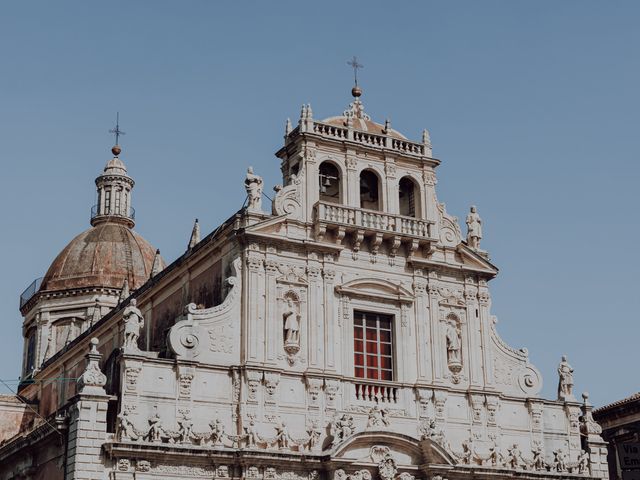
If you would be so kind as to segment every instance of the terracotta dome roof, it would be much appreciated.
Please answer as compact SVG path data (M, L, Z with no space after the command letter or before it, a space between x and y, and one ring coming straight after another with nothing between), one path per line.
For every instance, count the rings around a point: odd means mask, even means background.
M107 222L98 224L75 237L54 260L47 272L41 286L40 291L52 291L92 287L121 288L126 277L132 290L138 288L149 279L156 251L146 240L123 224Z
M394 129L390 129L389 132L385 132L385 126L366 118L362 118L354 117L353 120L355 130L363 131L377 135L386 135L403 140L407 140L407 137L406 137ZM345 128L347 125L347 117L343 115L344 116L338 116L332 117L322 120L322 123L328 124Z

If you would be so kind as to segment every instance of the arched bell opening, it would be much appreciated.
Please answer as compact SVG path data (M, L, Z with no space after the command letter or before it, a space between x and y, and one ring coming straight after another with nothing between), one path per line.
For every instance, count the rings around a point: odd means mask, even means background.
M342 203L341 180L340 172L337 166L331 162L326 161L320 164L318 180L319 180L319 197L320 201L338 204Z
M420 197L420 191L418 186L412 178L406 176L400 179L398 191L399 199L399 211L400 215L417 218L421 217L420 204L421 206Z
M366 169L360 173L360 207L365 209L381 211L380 184L380 180L378 176L374 171Z

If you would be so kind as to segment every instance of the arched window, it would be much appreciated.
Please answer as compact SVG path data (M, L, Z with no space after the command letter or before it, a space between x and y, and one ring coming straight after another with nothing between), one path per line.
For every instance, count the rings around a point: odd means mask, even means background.
M26 349L25 365L24 374L26 376L30 374L36 367L35 363L36 361L36 328L31 328L27 334Z
M399 181L399 211L400 215L412 217L420 217L420 206L419 189L412 178L405 176Z
M320 201L341 204L341 184L340 173L336 165L330 162L323 162L319 168L319 197Z
M381 210L379 194L379 178L372 170L363 170L360 174L360 204L361 208L375 210Z

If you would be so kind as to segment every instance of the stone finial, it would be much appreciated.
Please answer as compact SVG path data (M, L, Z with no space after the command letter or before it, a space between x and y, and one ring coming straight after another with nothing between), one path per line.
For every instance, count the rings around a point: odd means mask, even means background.
M285 140L291 132L292 130L292 126L290 118L287 118L285 126L285 136L284 134Z
M470 211L466 218L467 230L467 243L469 247L475 250L480 250L480 241L482 238L482 221L479 215L475 206L471 206Z
M588 436L592 435L595 436L599 436L602 432L602 428L594 419L592 415L592 411L593 407L589 401L589 393L587 392L582 393L583 403L581 407L582 415L579 420L580 422L580 430L583 435Z
M151 275L149 276L153 277L159 274L163 269L162 261L159 248L158 250L157 248L154 259L152 266L151 273Z
M96 348L100 341L95 337L90 340L91 348L85 357L87 360L87 365L84 371L77 380L78 393L84 394L105 395L104 386L107 380L106 377L99 368L99 362L101 355Z
M99 301L96 297L95 302L93 309L91 320L91 325L95 325L101 318L101 308L99 302Z
M194 248L196 244L200 243L200 228L198 219L196 217L193 227L188 245L188 249L190 249Z
M427 129L423 129L422 136L422 143L431 147L431 144L430 133Z
M385 134L389 134L391 130L391 123L390 119L386 119L385 121L384 128L384 132Z
M567 356L563 355L557 370L559 376L558 389L558 400L571 401L575 401L575 398L573 394L574 379L573 378L573 369L567 360Z
M130 295L129 285L128 280L129 279L125 278L119 297L119 304L123 303Z

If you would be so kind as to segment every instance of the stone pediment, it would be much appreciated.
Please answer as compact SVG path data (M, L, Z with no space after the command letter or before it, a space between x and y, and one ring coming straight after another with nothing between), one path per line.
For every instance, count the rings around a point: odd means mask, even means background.
M365 297L404 302L413 302L414 296L412 292L400 284L383 279L369 278L359 278L347 282L336 287L336 291L341 294L356 297Z

